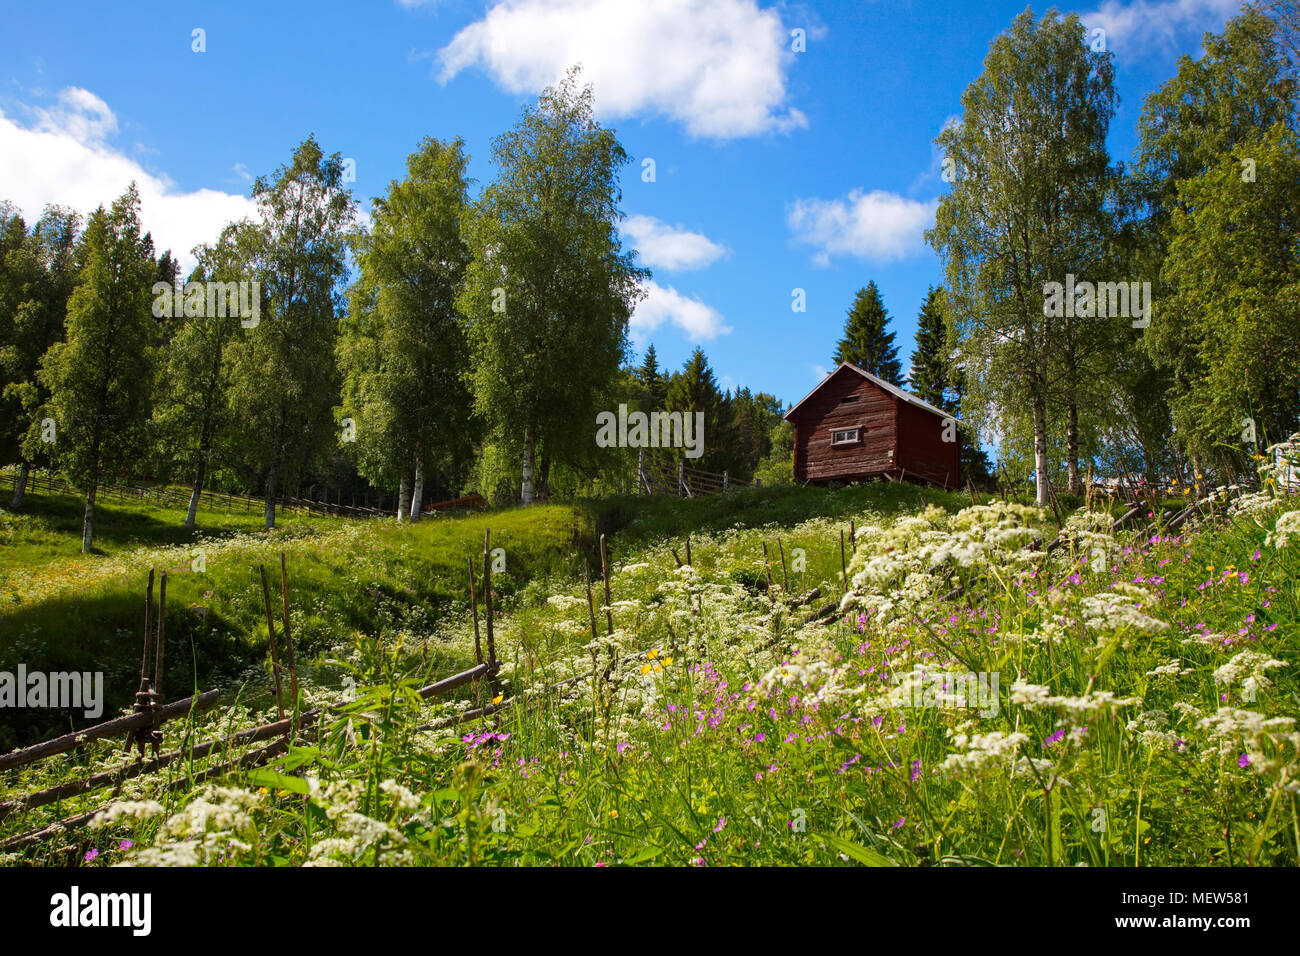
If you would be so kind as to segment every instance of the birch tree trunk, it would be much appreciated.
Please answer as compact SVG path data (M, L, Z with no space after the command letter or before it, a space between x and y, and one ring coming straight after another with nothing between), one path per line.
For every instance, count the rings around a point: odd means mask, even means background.
M1083 493L1079 467L1079 459L1078 408L1076 401L1072 395L1068 404L1067 421L1068 490L1070 494L1079 495Z
M406 509L409 507L410 499L409 495L410 491L409 479L405 473L401 478L397 497L396 516L397 523L403 523L406 519Z
M531 505L535 498L534 475L535 470L536 448L535 432L532 425L528 425L525 430L524 439L524 454L522 466L521 499L523 505Z
M410 522L417 522L420 518L422 508L424 488L424 475L422 463L417 463L415 471L414 488L410 503Z
M97 477L92 477L91 482L86 494L83 521L82 553L89 553L92 547L94 510L97 490Z
M285 417L283 409L278 414L273 434L273 456L268 476L265 503L265 527L269 530L274 528L280 463L282 455L282 442Z
M1040 395L1033 398L1032 405L1034 436L1036 491L1036 504L1045 508L1049 503L1047 484L1047 470L1048 466L1047 443L1046 399Z
M196 476L193 485L184 526L188 528L194 528L198 504L203 490L206 468L206 460L201 458L198 464Z
M22 506L30 469L29 463L24 460L20 465L20 468L11 502L11 508L16 510Z

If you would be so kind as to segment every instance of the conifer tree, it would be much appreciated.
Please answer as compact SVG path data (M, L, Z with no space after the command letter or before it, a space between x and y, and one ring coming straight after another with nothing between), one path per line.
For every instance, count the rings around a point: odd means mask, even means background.
M889 317L886 311L878 288L873 280L864 288L858 290L847 316L843 338L839 342L834 357L835 364L849 362L898 387L903 384L902 370L897 348L894 344L895 333L888 331Z

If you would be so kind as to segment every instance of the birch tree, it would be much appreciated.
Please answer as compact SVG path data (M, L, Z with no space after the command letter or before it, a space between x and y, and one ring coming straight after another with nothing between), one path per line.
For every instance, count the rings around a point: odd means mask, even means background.
M981 74L962 95L962 118L936 139L954 177L953 188L942 200L927 239L944 260L960 364L967 380L966 401L977 405L976 419L1016 416L1027 408L1032 426L1038 504L1048 504L1048 411L1061 389L1060 366L1070 335L1063 320L1046 315L1044 284L1064 281L1068 272L1085 274L1093 255L1088 242L1103 229L1097 221L1107 214L1103 198L1111 178L1105 140L1116 100L1109 54L1090 50L1079 18L1050 13L1039 22L1026 10L992 45Z
M343 184L343 161L339 153L326 157L312 136L295 149L292 159L271 178L259 177L251 190L261 216L252 245L252 266L262 294L258 323L241 336L234 347L230 413L238 424L247 463L264 475L265 526L274 528L276 501L282 488L291 487L335 439L333 412L339 390L334 353L342 295L338 286L346 271L346 233L353 220L355 203Z
M464 234L473 258L459 303L467 319L472 361L470 380L477 413L502 443L518 442L521 453L521 499L526 505L534 502L538 449L561 455L578 442L594 445L597 396L617 375L626 346L628 319L641 293L639 281L647 275L621 247L617 226L622 217L618 174L629 158L613 133L594 122L591 87L579 88L576 68L525 111L519 123L494 141L492 152L499 174L477 202Z
M360 275L349 295L349 311L337 349L344 387L340 416L353 419L358 471L374 483L399 483L398 519L419 520L427 477L439 468L446 476L459 475L460 465L472 449L471 399L463 375L469 360L464 328L456 303L470 255L459 231L467 200L466 155L460 138L446 144L430 137L407 159L408 177L391 183L386 196L373 200L373 229L354 240ZM404 492L409 475L413 481L410 497Z
M184 527L195 527L198 505L215 459L221 463L233 458L232 435L233 416L228 400L232 374L232 349L242 333L239 308L229 308L223 299L219 308L207 309L207 301L218 302L205 296L202 309L192 309L195 315L173 315L162 321L175 327L164 351L154 418L155 431L169 461L190 480L191 492ZM249 283L251 247L256 239L254 227L246 223L226 226L216 244L197 249L198 265L190 280L194 282Z
M107 210L99 206L88 219L79 255L83 263L68 306L65 341L54 344L42 359L38 376L50 396L43 408L52 425L54 456L60 469L84 490L82 553L92 550L95 499L103 475L131 466L143 450L152 379L150 346L154 335L151 287L157 268L150 237L141 235L138 192L134 184Z

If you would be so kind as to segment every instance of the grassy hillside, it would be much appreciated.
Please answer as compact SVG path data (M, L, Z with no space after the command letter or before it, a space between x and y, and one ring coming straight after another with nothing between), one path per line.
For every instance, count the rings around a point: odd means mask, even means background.
M268 643L258 564L265 564L272 584L273 605L279 614L279 553L284 551L289 574L293 636L301 657L309 665L337 646L350 643L353 632L433 633L452 605L466 600L466 558L482 553L484 529L493 525L494 545L506 549L506 570L495 583L507 599L524 582L569 568L579 547L592 536L589 518L576 508L552 506L485 517L433 518L405 528L388 521L288 517L267 534L258 515L200 515L201 531L183 530L184 510L116 503L96 509L102 555L79 554L80 502L66 497L32 498L22 514L0 513L0 670L11 670L21 661L34 670L103 670L110 706L129 703L138 681L148 569L169 570L164 687L169 697L182 696L195 686L225 685L233 691L251 678L258 700L266 697L269 685L260 677ZM0 749L47 734L51 717L38 711L23 711L0 730ZM193 570L201 553L203 571Z
M250 592L248 567L283 548L289 555L295 628L314 647L307 699L337 699L340 675L351 674L359 696L286 760L196 791L163 792L144 780L127 784L112 822L15 858L28 863L97 854L95 862L250 864L553 863L585 865L779 863L1121 865L1298 863L1296 646L1300 639L1300 514L1263 495L1235 504L1231 521L1179 532L1108 533L1108 515L1078 511L1065 525L1065 545L1048 556L1031 543L1057 532L1043 511L891 485L832 490L755 490L712 501L612 500L434 521L414 528L348 522L214 540L208 562L223 619L256 649L260 594ZM482 687L420 706L412 688L474 659L461 566L489 523L506 550L505 613L499 624L501 714L438 730L427 727L484 699ZM612 536L610 631L598 589L594 638L581 571L601 530ZM9 776L10 793L123 760L104 749ZM51 594L15 589L24 613L66 613L75 600L53 584ZM99 803L73 800L0 823L0 837ZM265 693L222 711L220 732L265 718ZM96 560L132 573L179 552L147 548ZM858 530L847 586L840 578L840 534L853 519ZM111 598L123 585L78 571ZM828 598L839 606L828 622L808 619ZM693 562L679 567L689 530ZM820 599L791 608L816 587ZM31 649L47 631L27 631Z

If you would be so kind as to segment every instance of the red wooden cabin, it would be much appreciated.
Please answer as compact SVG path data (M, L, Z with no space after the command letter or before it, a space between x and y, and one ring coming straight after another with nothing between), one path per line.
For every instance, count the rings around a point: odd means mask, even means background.
M960 444L956 422L947 413L850 363L843 363L784 416L794 424L794 479L799 483L822 484L832 481L845 483L880 477L921 481L952 489L960 484Z

